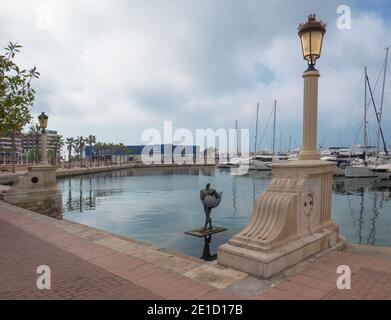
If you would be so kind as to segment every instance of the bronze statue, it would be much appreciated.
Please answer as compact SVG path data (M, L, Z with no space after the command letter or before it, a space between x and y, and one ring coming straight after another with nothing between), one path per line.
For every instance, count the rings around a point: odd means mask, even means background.
M204 230L208 229L207 228L208 222L209 224L209 229L212 229L212 221L210 216L211 214L211 210L219 205L220 202L222 197L223 192L218 193L215 189L211 189L210 187L210 183L206 183L206 188L201 190L200 193L200 198L203 205L206 218L205 221Z

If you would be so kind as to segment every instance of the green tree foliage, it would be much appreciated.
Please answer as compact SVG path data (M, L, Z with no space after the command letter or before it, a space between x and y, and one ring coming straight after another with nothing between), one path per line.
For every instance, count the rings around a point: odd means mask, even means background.
M16 149L15 142L16 138L21 132L24 126L28 124L31 120L30 108L33 104L35 96L35 92L31 85L32 79L39 78L40 75L35 66L28 70L20 68L14 61L16 54L22 46L17 43L14 44L10 42L5 49L5 54L0 56L0 135L9 135L12 139L12 145L11 156L13 165L14 165ZM14 166L12 170L14 173Z

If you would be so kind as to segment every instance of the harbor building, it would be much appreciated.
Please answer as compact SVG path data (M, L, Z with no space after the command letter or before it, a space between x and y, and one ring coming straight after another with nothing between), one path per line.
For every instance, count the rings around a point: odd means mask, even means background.
M28 153L33 150L40 150L41 146L40 147L41 141L40 136L28 133L23 133L15 138L15 146L16 150L15 159L18 164L23 164L27 162L26 158ZM0 137L0 164L10 164L11 162L12 140L10 136ZM58 137L63 137L57 131L53 130L47 130L47 150L53 154L56 150L59 155L60 151L60 148L57 144Z
M128 161L142 161L142 155L149 157L153 163L175 163L179 162L192 163L196 161L200 156L200 146L191 145L157 144L159 145L129 145L120 150L108 148L110 147L98 149L94 146L85 146L85 157L95 159L99 158L108 161L114 160L118 157L126 157Z

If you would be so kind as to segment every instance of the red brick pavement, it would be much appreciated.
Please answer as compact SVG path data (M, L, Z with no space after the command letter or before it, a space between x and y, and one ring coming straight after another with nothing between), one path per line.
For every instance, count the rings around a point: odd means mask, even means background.
M73 235L41 221L35 221L28 217L12 212L0 212L0 299L166 299L223 299L235 298L216 288L203 284L139 259L121 253ZM39 290L36 286L36 282L39 275L35 271L39 265L47 265L51 268L52 290Z
M329 300L374 299L391 299L391 257L388 258L363 255L346 252L339 252L335 251L327 254L322 257L305 270L289 277L278 283L274 287L269 289L263 295L256 297L262 299L325 299ZM351 289L339 290L336 285L337 278L341 275L336 273L338 265L346 265L350 267L351 271Z
M201 283L138 258L130 256L82 238L58 228L44 219L33 219L15 209L9 208L0 212L0 299L172 299L230 299L241 298L208 285ZM304 270L274 283L272 287L262 294L244 298L258 299L391 299L391 254L380 255L333 251L324 255ZM40 291L36 288L37 277L36 270L39 265L50 265L52 276L52 289ZM352 269L351 290L340 290L335 287L338 276L336 272L338 265L347 265Z
M50 244L17 228L6 222L0 220L0 299L7 299L162 299L159 295L155 294L116 275L85 261ZM48 265L51 270L51 290L39 290L36 285L36 281L39 275L35 271L39 265Z

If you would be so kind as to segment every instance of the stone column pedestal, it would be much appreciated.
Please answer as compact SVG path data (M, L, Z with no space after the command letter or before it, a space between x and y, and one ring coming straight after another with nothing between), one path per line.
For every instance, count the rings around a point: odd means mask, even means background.
M317 127L318 105L318 78L321 76L317 70L309 70L303 73L304 83L304 91L303 114L303 143L302 148L299 154L299 160L320 160L320 155L317 149Z
M56 169L54 166L46 165L39 165L37 166L29 166L26 174L18 178L18 179L8 192L3 194L3 200L9 203L49 216L61 219L62 217L62 208L61 193L57 190L56 175Z
M343 240L339 236L339 227L331 220L332 176L335 170L335 164L326 161L316 160L311 160L299 161L282 161L272 166L273 177L268 189L257 198L249 224L238 234L232 237L228 243L218 247L218 263L258 276L267 278L313 255L335 246Z
M48 165L47 154L47 136L46 132L42 132L41 135L41 158L40 165L43 166Z

